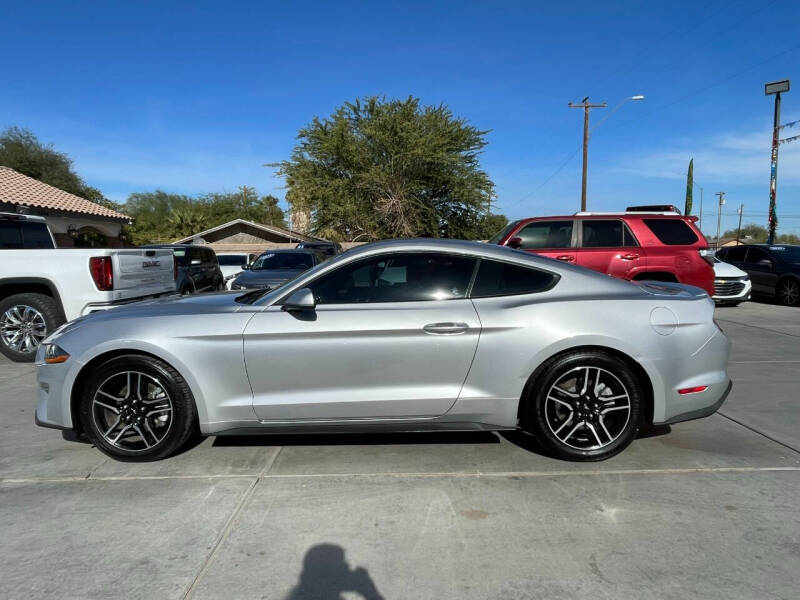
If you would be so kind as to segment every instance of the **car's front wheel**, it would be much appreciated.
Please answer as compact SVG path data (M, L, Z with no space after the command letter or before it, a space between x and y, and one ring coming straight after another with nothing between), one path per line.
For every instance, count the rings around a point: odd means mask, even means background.
M546 451L556 457L570 460L591 461L604 460L620 452L631 443L639 430L642 399L641 386L631 368L622 360L612 354L601 351L587 350L557 356L546 363L528 390L523 413L523 427L537 438Z
M80 400L79 412L83 429L93 444L110 457L125 461L149 461L163 459L177 452L189 441L197 430L197 413L193 397L187 383L179 373L163 361L145 355L123 355L108 360L93 371L88 378Z

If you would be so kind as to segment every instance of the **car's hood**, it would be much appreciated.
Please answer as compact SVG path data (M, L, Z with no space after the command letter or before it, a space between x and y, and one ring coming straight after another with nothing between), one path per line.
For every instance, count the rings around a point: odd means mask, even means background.
M715 277L742 277L747 276L747 273L731 264L723 262L715 262L714 269Z
M250 270L244 271L235 279L236 283L244 287L263 287L268 286L272 287L276 284L293 278L303 272L303 269L298 270L292 269L280 269L278 270Z
M45 342L54 337L74 330L90 323L95 324L111 320L178 315L196 315L213 313L236 312L248 306L235 301L242 295L243 291L236 291L184 296L173 295L126 304L112 309L94 312L71 321L58 328Z

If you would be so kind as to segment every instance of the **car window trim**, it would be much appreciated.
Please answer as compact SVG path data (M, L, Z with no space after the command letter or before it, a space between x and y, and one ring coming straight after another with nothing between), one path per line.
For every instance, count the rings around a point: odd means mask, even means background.
M523 251L532 251L534 252L546 250L573 250L580 247L578 231L582 227L577 227L578 220L573 218L566 218L562 219L534 219L526 222L518 227L508 238L509 240L514 237L518 237L522 230L530 225L535 224L554 222L571 222L571 230L570 245L566 247L554 247L526 248L520 247L519 249Z
M538 294L552 290L560 280L561 274L543 268L535 267L513 261L496 258L478 257L475 271L473 275L473 279L469 288L469 294L467 297L471 300L477 300L490 298L509 297ZM550 285L538 291L532 292L506 293L493 295L481 296L473 298L472 293L474 283L477 277L478 269L480 265L484 260L493 262L497 262L535 271L546 273L552 277Z
M319 275L304 283L301 287L310 287L319 279L338 269L363 261L373 260L382 257L389 257L401 254L437 254L471 259L475 261L468 286L462 298L447 298L439 300L434 299L428 300L359 303L323 304L316 305L321 307L330 306L346 306L351 307L355 306L401 304L408 304L422 302L428 303L433 302L445 302L457 300L468 300L472 285L477 273L477 266L482 257L473 254L435 250L406 249L402 250L373 254L360 259L349 261L340 266L322 271ZM293 287L277 300L268 306L282 306L286 299L295 291L303 288Z
M584 248L595 249L624 248L640 247L638 240L628 226L624 219L614 218L587 218L579 220L581 224L578 228L580 232L579 241L577 248L584 249ZM590 222L596 222L598 221L615 221L621 223L622 227L620 244L612 246L592 246L590 247L584 246L583 239L583 231L585 223ZM626 230L635 243L635 246L626 246L624 243Z

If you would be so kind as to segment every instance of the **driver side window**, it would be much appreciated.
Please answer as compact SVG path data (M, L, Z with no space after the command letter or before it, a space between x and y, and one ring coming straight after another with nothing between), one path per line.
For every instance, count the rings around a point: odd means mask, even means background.
M308 286L313 291L316 302L321 305L330 304L406 302L456 299L465 297L475 264L474 258L437 253L396 253L368 258L342 267L314 281Z

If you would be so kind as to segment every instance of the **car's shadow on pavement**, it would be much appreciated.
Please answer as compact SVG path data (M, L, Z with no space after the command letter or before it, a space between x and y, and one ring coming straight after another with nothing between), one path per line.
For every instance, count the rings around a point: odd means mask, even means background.
M271 434L267 433L253 435L217 436L212 444L216 447L323 446L415 445L434 445L500 444L502 438L522 449L540 455L548 456L534 436L520 430L496 432L485 431L469 432L430 432L408 433L393 432L381 433L339 433ZM669 434L671 430L670 425L644 426L637 435L637 439L641 439Z
M270 434L231 436L217 436L213 442L214 446L330 446L353 445L413 445L436 444L499 444L501 439L493 432L479 431L477 432L445 432L401 433L396 432L378 433Z

